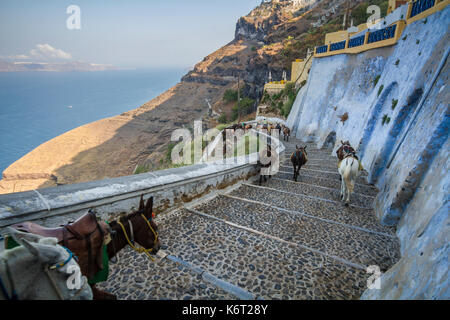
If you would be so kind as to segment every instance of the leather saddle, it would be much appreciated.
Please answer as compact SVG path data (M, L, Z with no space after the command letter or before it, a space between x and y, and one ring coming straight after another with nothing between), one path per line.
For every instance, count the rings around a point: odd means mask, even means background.
M67 247L70 250L78 257L78 263L83 274L87 276L89 280L93 279L96 274L103 269L103 248L105 237L109 229L106 223L98 221L94 212L90 211L76 221L58 228L46 228L32 222L26 222L12 226L19 231L30 233L46 237L50 237L57 238L60 245Z

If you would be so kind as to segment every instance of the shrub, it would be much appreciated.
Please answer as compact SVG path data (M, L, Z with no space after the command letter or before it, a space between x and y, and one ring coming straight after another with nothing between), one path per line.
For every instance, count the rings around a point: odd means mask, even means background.
M237 90L227 89L224 94L223 99L226 103L229 103L237 101L238 97L238 93Z
M390 122L391 118L386 114L385 114L382 119L382 125L388 124Z
M391 105L392 109L393 111L396 107L398 103L398 100L392 99L392 107Z
M287 118L289 115L292 108L293 104L295 100L295 97L289 97L287 101L283 106L281 111L281 115Z
M221 124L226 124L228 120L227 117L226 113L224 113L220 115L218 119L218 122Z
M149 170L148 166L146 165L138 165L134 173L136 175L148 172Z
M379 96L382 92L384 88L384 85L381 85L378 91L378 95L376 96Z
M396 66L398 66L400 61L400 59L397 59L397 61L395 63Z
M244 115L250 114L253 110L254 102L256 102L252 99L246 97L246 98L241 99L240 103L236 103L232 110L232 121L234 121L238 119L239 115L240 112L241 116Z
M379 80L381 76L382 75L378 75L374 78L373 83L374 87L376 87L376 84L377 86Z

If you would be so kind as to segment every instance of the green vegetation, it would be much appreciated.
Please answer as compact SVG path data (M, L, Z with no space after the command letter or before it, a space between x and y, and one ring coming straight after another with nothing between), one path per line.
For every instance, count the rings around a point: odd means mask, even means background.
M384 114L383 118L382 119L382 125L389 124L389 123L391 119L387 114Z
M278 113L285 117L289 116L291 110L294 102L299 91L295 89L295 83L290 82L286 84L284 89L278 93L271 96L271 95L264 91L263 97L260 103L268 105L267 111L273 113ZM302 81L302 86L306 84L306 81Z
M255 100L245 97L238 102L240 103L236 103L234 107L232 109L232 116L231 120L234 121L238 119L239 118L239 114L242 116L247 115L253 112Z
M134 173L136 175L144 173L149 172L149 168L148 165L138 165Z
M226 113L223 113L223 114L219 116L218 121L221 124L226 124L228 120L227 117Z
M398 103L398 100L392 99L392 106L391 107L393 111L396 107Z
M227 89L229 90L226 90L223 97L223 101L226 103L229 103L237 101L238 97L237 90Z
M378 95L376 96L379 96L382 92L384 88L384 85L381 85L378 91Z
M395 63L396 66L398 66L400 61L400 59L397 59Z
M376 87L376 84L377 86L379 80L381 76L382 75L378 75L374 78L373 83L374 87Z

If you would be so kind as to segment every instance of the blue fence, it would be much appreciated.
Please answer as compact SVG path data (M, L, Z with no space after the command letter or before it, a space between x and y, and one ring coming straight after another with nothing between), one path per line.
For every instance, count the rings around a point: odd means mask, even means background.
M332 43L330 46L330 51L334 51L341 50L345 49L346 40L343 41L335 43Z
M369 33L368 43L371 43L386 40L394 37L397 25L393 25L374 32Z
M317 54L324 53L328 51L328 45L324 45L316 48L316 52Z
M349 40L349 44L348 47L350 48L360 46L364 44L365 36L366 35L362 35L362 36L357 37Z
M411 18L419 14L424 11L429 9L434 6L435 2L435 0L419 0L413 3L410 18Z

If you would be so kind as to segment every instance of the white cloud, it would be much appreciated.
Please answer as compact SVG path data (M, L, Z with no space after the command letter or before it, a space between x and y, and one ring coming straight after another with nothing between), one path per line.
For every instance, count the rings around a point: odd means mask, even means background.
M55 62L55 60L68 60L72 59L72 55L60 49L57 49L48 44L38 44L27 54L20 54L14 55L0 56L0 58L10 60L29 60L37 62L47 61L51 61Z
M60 49L57 49L48 44L38 44L35 48L30 51L30 57L37 59L49 60L54 59L59 59L68 60L72 59L72 58L71 54L67 53Z

